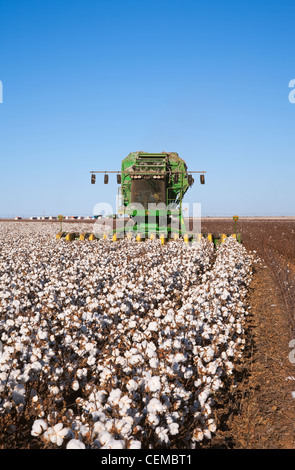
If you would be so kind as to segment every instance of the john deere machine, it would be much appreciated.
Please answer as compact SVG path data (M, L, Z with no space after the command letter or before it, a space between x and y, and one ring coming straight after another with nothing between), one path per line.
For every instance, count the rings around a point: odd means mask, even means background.
M97 174L104 173L104 184L109 183L109 174L115 172L119 186L119 195L120 201L119 214L129 216L126 218L116 218L107 222L97 221L94 225L93 233L81 233L83 234L59 232L57 238L66 237L67 241L78 238L83 239L111 238L115 240L122 237L135 238L139 241L148 238L160 238L163 243L169 239L182 237L187 242L196 236L201 237L200 233L196 234L192 231L188 231L183 219L182 208L183 197L194 182L193 174L198 173L200 177L200 183L205 184L205 171L188 171L186 163L174 152L151 153L141 152L133 152L121 161L121 171L91 171L91 183L95 184ZM206 234L206 237L217 243L211 234Z
M136 236L140 238L147 238L160 237L169 238L183 235L187 232L182 213L182 201L185 194L194 181L191 173L200 173L201 184L205 183L204 172L192 172L188 173L186 163L175 153L155 153L133 152L123 159L120 172L117 172L117 182L121 185L119 192L121 204L118 212L130 216L130 221L122 227L114 227L112 233L119 237L123 234L130 236ZM92 171L91 181L94 185L96 178L96 173L105 173L104 182L108 183L108 172Z

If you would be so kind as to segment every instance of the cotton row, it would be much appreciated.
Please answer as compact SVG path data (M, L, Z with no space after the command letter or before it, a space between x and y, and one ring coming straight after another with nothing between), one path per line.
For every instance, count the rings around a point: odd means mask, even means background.
M181 240L174 240L162 246L157 239L141 243L129 240L114 242L103 240L91 242L77 241L70 243L55 240L56 225L23 223L15 225L0 223L1 274L0 289L0 332L3 351L0 360L0 419L3 424L3 433L13 433L17 417L24 416L31 424L29 439L38 440L40 446L63 446L83 448L150 448L165 447L192 448L211 437L218 427L214 411L215 401L225 390L245 347L246 297L254 259L234 238L229 239L215 252L212 243L206 239L186 246Z

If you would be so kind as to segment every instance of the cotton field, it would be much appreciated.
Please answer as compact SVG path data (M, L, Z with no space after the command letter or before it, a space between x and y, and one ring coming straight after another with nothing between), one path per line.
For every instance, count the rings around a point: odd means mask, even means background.
M125 239L115 242L104 240L68 242L54 239L59 226L55 223L1 222L0 227L0 334L1 344L0 365L0 437L3 448L8 441L24 447L116 449L167 448L193 449L209 442L219 426L214 410L216 398L227 393L227 384L234 379L235 368L241 359L245 346L245 328L248 310L246 298L255 258L233 238L228 238L216 251L209 239L187 245L181 240L174 240L162 246L157 239L140 242Z

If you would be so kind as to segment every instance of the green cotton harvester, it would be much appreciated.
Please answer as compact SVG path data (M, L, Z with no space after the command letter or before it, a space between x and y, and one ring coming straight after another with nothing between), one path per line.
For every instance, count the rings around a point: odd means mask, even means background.
M104 173L104 184L109 183L109 173L116 173L117 182L120 186L118 190L119 202L118 214L95 222L93 233L74 233L58 232L57 238L66 238L66 240L83 239L93 240L103 238L110 238L114 241L123 237L134 238L138 241L146 239L159 238L163 244L171 238L183 238L186 243L194 238L207 237L216 244L222 242L226 236L213 237L212 234L202 234L187 230L182 213L182 201L187 191L194 183L193 173L200 173L200 184L205 184L205 171L188 171L185 161L175 152L149 153L140 151L131 153L121 161L121 171L91 171L91 183L95 185L97 173Z
M188 189L195 182L191 173L200 173L200 183L205 184L204 172L192 172L188 173L186 163L175 152L171 153L164 152L160 153L132 152L122 160L121 171L117 172L117 182L122 185L119 189L120 204L119 213L129 216L130 220L122 226L113 228L111 232L116 237L120 238L123 234L129 238L134 237L138 240L149 238L160 238L163 242L167 239L183 236L185 238L193 236L187 232L181 209L183 198ZM92 171L91 182L95 184L95 173L101 173ZM104 183L108 182L108 172L104 172L105 176Z

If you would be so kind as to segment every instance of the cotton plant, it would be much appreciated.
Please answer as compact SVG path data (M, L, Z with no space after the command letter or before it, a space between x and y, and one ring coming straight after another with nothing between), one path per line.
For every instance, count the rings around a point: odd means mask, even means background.
M40 441L40 445L73 448L116 449L172 446L192 448L210 440L219 427L214 412L214 397L226 392L226 384L234 375L236 363L241 359L246 343L245 332L248 310L246 303L247 289L251 281L254 257L232 238L228 238L216 251L209 239L187 245L179 239L162 246L157 239L145 243L123 240L112 243L107 240L67 242L55 239L54 227L50 224L19 224L10 229L6 223L0 223L0 248L3 255L0 261L0 327L2 347L0 358L0 417L25 414L32 421L31 438Z

